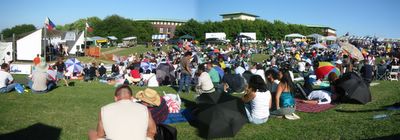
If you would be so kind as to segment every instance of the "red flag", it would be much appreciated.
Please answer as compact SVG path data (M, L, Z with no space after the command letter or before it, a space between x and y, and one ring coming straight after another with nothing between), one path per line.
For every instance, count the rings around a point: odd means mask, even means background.
M92 32L93 30L92 26L91 28L90 26L86 21L86 29L88 32Z

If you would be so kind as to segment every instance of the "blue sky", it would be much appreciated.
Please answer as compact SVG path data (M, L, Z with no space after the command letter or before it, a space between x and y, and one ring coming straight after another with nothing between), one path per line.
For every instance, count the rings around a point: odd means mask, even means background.
M133 19L147 19L158 18L179 19L186 20L192 18L202 21L208 20L217 21L221 20L219 14L223 13L238 12L246 12L259 15L261 19L265 19L270 21L279 20L290 23L305 24L313 24L330 26L338 30L339 35L349 32L355 35L374 35L383 37L400 38L400 0L296 0L66 0L62 1L58 0L0 0L0 29L11 27L18 24L29 23L33 24L38 27L42 26L47 15L55 24L63 24L70 23L78 19L93 16L97 16L101 18L114 14Z

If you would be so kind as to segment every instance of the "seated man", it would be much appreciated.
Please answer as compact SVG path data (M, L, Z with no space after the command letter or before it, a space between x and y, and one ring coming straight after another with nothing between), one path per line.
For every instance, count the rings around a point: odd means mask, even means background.
M303 103L312 104L327 104L331 103L331 93L328 92L323 90L315 90L317 91L313 91L307 96L307 100L302 100Z
M243 79L240 75L241 74L232 74L230 68L225 68L225 72L224 76L222 80L223 86L224 84L224 89L226 93L234 93L232 92L240 93L244 91L245 87L244 77Z
M44 93L49 91L56 87L56 83L50 76L47 72L48 67L46 63L42 62L36 66L34 71L32 73L31 81L28 82L28 85L31 89L33 93Z
M5 63L4 62L1 66L0 75L0 93L6 93L10 92L15 89L16 83L14 83L14 80L12 76L9 72L10 69L9 64Z
M166 102L155 90L148 88L143 91L138 91L140 92L136 93L136 99L140 100L140 103L146 106L151 113L154 121L155 121L156 124L160 124L166 120L169 113L168 107Z
M97 131L93 130L89 132L89 140L104 139L130 139L134 140L153 139L156 133L156 126L151 114L148 110L146 106L140 104L132 101L132 91L129 86L124 85L117 88L115 94L114 98L116 102L107 105L102 107L99 114L99 118L97 127Z

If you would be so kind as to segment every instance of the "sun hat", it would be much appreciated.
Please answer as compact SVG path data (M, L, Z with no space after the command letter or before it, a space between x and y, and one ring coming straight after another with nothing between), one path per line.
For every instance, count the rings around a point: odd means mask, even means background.
M334 63L338 64L342 64L343 62L340 60L338 60Z
M157 92L157 91L154 90L149 88L147 88L143 91L138 91L140 92L136 93L136 98L151 105L158 106L162 103L161 102L160 96Z

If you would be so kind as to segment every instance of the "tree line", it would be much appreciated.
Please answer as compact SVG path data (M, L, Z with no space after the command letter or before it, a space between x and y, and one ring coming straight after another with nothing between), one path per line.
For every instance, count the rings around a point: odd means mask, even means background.
M186 35L187 34L193 36L198 40L203 41L205 38L205 33L210 32L223 32L227 35L227 39L232 40L241 32L255 32L258 40L262 40L266 38L277 40L283 39L285 35L293 33L299 33L304 35L308 35L314 33L323 34L321 29L312 28L302 25L285 23L281 21L277 20L270 22L266 20L256 19L255 21L241 20L236 20L218 21L212 22L214 21L199 22L193 19L191 19L183 25L176 28L175 35L178 36Z
M175 33L176 38L187 34L195 37L196 40L203 41L207 32L222 32L226 33L228 39L232 40L241 32L255 32L257 36L257 39L261 40L265 38L268 38L276 40L283 39L285 34L295 33L299 33L304 35L308 35L314 33L322 34L322 30L314 28L310 28L303 25L286 23L277 20L272 22L266 20L258 19L254 21L238 20L216 21L211 21L201 22L191 19L184 24L176 28ZM154 29L150 22L144 21L137 21L116 15L112 15L101 19L97 17L91 17L79 19L72 23L56 26L56 30L69 31L83 31L86 27L86 22L93 28L93 32L88 32L87 36L100 36L104 37L111 36L116 36L120 42L123 37L136 36L139 42L146 42L151 41L151 36L157 33L156 29ZM17 36L22 34L36 30L35 26L31 24L23 24L21 25L17 25L11 28L5 29L1 31L5 38L11 37L14 32Z

